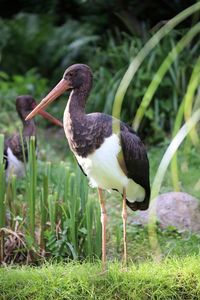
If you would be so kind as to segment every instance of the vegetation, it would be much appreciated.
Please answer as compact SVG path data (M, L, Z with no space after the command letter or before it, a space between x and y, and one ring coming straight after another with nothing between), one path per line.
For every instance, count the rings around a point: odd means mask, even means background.
M26 170L26 178L21 180L17 180L14 174L8 181L6 190L1 190L0 206L1 214L1 228L2 237L6 236L4 261L7 263L24 262L27 260L34 262L50 255L60 260L69 258L80 259L93 256L100 257L101 251L101 232L99 204L89 197L87 181L76 166L72 162L55 164L48 162L37 162L34 143L34 139L31 139L29 149L29 160ZM5 175L2 170L3 166L1 155L1 182L5 182ZM6 204L3 200L6 199Z

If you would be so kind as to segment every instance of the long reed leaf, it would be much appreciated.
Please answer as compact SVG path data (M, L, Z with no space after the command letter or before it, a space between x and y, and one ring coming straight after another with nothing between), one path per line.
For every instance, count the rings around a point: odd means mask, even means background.
M175 191L177 192L180 191L179 182L178 165L177 157L177 153L175 153L172 159L171 164L171 175L174 192ZM184 105L184 101L183 100L180 106L177 114L176 117L174 124L174 128L173 130L172 137L176 137L175 136L179 130L181 126L183 118Z
M4 135L0 134L0 263L3 261L4 257L4 233L2 230L2 229L5 225L6 214L5 203L5 175L3 159L4 151Z
M56 202L57 194L52 195L51 193L48 197L48 205L49 215L51 230L52 233L55 233L56 221Z
M191 15L198 11L200 8L200 1L181 12L169 21L160 29L155 33L143 47L139 52L137 56L133 59L132 63L129 66L121 81L115 96L113 108L112 112L113 116L120 119L121 110L124 97L127 90L130 84L130 83L141 64L146 57L151 51L159 42L162 38L163 38L174 28L180 23Z
M183 115L185 115L185 120L187 121L191 115L192 113L192 109L193 99L195 91L197 88L199 80L200 62L200 57L195 64L187 89L186 93L180 106L175 120L174 127L172 135L174 137L177 133L181 126L182 121L183 119ZM171 174L173 185L175 191L179 191L180 190L179 185L178 164L177 157L177 153L175 153L171 163ZM190 132L188 136L192 135L191 137L195 145L199 144L198 143L198 135L194 127Z
M200 81L200 56L194 66L192 74L190 79L185 96L184 107L184 112L185 120L187 121L191 116L192 115L193 101L195 93L199 85ZM189 136L194 145L198 145L199 143L199 139L198 134L194 127L191 131L190 130Z
M5 225L5 175L3 159L4 151L4 135L0 134L0 228L4 227Z
M40 220L40 229L41 227L40 236L40 245L41 249L45 250L45 238L44 233L46 229L46 225L48 216L48 198L49 190L50 172L50 168L51 164L48 162L46 166L46 169L44 174L43 175L43 189L40 198L40 213L41 217Z
M35 240L35 223L36 203L36 197L37 177L37 165L35 147L35 137L31 137L30 139L29 148L29 171L28 186L27 184L28 192L28 222L29 222L28 226L29 232L31 236L33 241Z
M181 144L195 125L200 121L200 109L194 113L191 117L181 128L171 142L166 151L161 161L155 176L152 186L151 199L149 213L149 237L150 243L155 255L155 260L160 260L161 257L161 253L156 233L156 199L159 193L165 174L170 163L174 155L178 149Z
M156 91L164 76L169 69L171 65L175 60L180 53L191 41L200 31L200 22L190 29L188 33L184 35L182 39L174 46L165 59L154 76L150 84L147 89L139 107L136 113L133 123L133 129L137 131L145 112L151 101Z
M93 251L93 238L92 240L93 232L93 216L94 214L92 210L93 210L92 202L90 201L89 201L86 206L86 222L87 236L86 240L87 250L87 255L90 257L92 257Z

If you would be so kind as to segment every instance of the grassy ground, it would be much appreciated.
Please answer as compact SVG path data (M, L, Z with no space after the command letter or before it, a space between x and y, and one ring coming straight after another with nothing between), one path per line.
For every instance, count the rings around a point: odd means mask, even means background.
M200 261L198 257L194 256L189 256L182 260L178 259L168 259L159 264L155 264L151 262L146 262L139 265L130 264L127 270L121 268L118 263L109 264L108 270L104 275L100 274L101 268L100 263L74 263L53 265L49 264L45 265L41 268L25 267L18 269L5 268L0 270L0 300L23 299L36 300L51 299L59 300L64 299L76 300L81 299L93 300L98 299L98 300L121 299L125 300L132 299L136 300L157 299L167 300L180 299L200 299Z

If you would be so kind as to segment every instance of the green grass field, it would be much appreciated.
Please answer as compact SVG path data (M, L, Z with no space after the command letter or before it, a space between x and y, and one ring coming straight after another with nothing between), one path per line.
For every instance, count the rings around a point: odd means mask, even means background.
M123 269L119 263L109 263L107 273L101 274L101 267L100 263L89 263L47 264L40 268L28 267L24 267L17 269L9 267L0 270L0 300L9 300L14 299L18 300L27 299L31 300L35 299L40 300L47 299L49 300L54 299L59 300L64 299L75 300L88 299L86 300L121 299L126 300L131 299L135 300L158 299L165 300L182 299L200 299L200 261L198 256L189 256L183 259L165 259L162 263L158 264L147 262L136 265L131 262L127 269Z

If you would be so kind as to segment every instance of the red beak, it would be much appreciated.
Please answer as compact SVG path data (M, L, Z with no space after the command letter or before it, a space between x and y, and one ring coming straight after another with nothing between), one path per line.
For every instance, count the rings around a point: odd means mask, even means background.
M50 114L43 110L39 110L41 111L38 111L38 114L42 116L44 118L48 120L54 124L58 126L63 127L63 126L62 122L55 118ZM38 106L34 105L36 106L32 108L34 108ZM27 121L27 118L26 119Z

